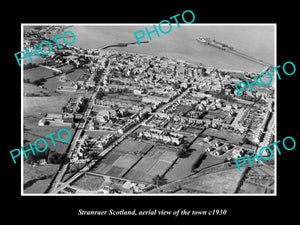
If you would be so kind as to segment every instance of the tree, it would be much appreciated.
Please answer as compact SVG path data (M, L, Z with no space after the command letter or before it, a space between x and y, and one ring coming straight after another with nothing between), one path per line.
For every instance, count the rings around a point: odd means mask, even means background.
M192 165L191 171L193 171L197 168L199 167L203 160L207 157L206 153L202 153L198 158Z
M100 99L98 100L102 99L102 98L104 95L102 91L103 90L99 90L97 94L96 95L96 99Z
M180 158L184 156L186 152L184 149L179 149L176 153L177 157L179 157Z
M67 107L65 106L64 106L61 108L63 112L67 111Z
M59 153L55 151L51 151L51 149L48 153L47 158L47 163L55 164L59 164L63 162L65 160L65 156L64 155Z
M159 186L164 185L162 184L166 184L166 180L163 176L157 175L155 175L152 179L153 184Z
M179 149L176 153L177 157L181 158L187 155L188 149L188 145L187 144L183 144L181 149Z

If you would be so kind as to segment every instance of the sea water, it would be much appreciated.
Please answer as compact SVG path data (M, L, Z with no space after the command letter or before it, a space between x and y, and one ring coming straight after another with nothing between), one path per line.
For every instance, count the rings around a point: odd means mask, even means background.
M202 44L196 41L197 38L202 37L212 38L256 58L275 65L274 59L275 49L275 27L272 25L262 25L258 24L246 25L220 24L216 25L190 24L191 25L181 24L179 29L176 24L172 24L172 30L167 34L160 33L159 38L154 31L151 35L152 39L150 42L147 35L140 41L149 41L148 43L129 45L126 47L119 47L109 48L122 52L132 52L152 55L170 57L168 58L185 60L192 63L202 63L207 66L211 66L223 69L232 69L253 72L260 72L265 66L211 46ZM78 47L87 48L98 48L108 44L136 42L134 32L141 30L145 30L146 26L150 32L153 28L153 24L117 25L113 24L97 25L86 25L75 25L68 29L73 31L76 35L76 41L73 45Z

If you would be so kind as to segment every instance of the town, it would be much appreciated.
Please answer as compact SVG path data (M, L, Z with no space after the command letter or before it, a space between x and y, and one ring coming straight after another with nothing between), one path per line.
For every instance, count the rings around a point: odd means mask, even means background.
M39 129L47 129L65 127L72 131L72 139L68 145L64 145L63 159L56 168L58 169L45 193L54 194L160 194L173 193L177 194L236 193L274 193L274 158L259 164L254 162L252 167L246 164L240 166L240 173L234 160L245 155L254 156L254 152L275 141L275 112L274 89L271 85L240 92L236 90L235 84L246 79L250 79L259 74L249 71L226 70L169 58L143 54L120 52L108 48L86 49L61 43L59 50L55 45L49 55L41 55L39 64L24 64L24 84L34 90L24 88L24 98L29 100L59 98L66 99L65 104L57 110L42 112L36 124ZM42 28L33 27L25 32L24 47L28 48L46 35L53 36L60 26L42 26ZM25 74L38 69L52 72L51 81L58 86L47 86L50 80L43 78L30 80ZM30 160L31 167L39 168L49 164L46 157ZM262 156L268 157L269 151L261 151Z

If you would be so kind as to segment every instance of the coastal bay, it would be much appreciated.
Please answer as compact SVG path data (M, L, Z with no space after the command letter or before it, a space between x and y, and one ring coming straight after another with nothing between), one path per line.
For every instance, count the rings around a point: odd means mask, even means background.
M205 25L199 24L187 25L183 25L179 28L173 25L172 31L167 35L161 34L159 38L153 33L151 42L140 45L135 44L119 47L114 47L108 48L123 52L132 52L144 54L155 55L160 57L164 56L169 58L185 60L192 63L202 63L208 66L225 69L231 69L255 72L260 72L264 66L241 57L212 47L202 45L195 40L200 37L210 37L227 44L252 56L275 65L274 58L274 54L275 33L274 26L268 25L239 25L235 26L231 25ZM76 35L77 39L73 46L85 48L98 48L107 44L126 43L131 43L136 41L133 33L137 30L142 29L143 25L114 25L110 24L102 25L96 26L73 26L67 29L73 31ZM148 29L151 30L151 25L147 24ZM148 38L144 38L143 41L149 40Z

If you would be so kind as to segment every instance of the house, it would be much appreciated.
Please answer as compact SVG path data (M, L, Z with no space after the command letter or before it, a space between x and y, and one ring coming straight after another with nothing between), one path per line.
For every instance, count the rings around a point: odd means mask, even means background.
M243 149L234 149L232 152L232 157L235 159L241 157L242 157L243 153L244 153Z
M212 138L211 136L208 136L203 139L203 140L207 142L209 142L213 139Z
M222 145L222 143L217 141L216 141L213 146L216 147L218 147Z
M44 126L46 123L47 122L45 118L43 118L38 121L38 126Z
M73 114L69 113L63 113L62 115L62 119L64 123L71 123L74 121L74 117Z
M213 155L218 156L222 155L226 152L222 150L219 150L213 153L215 154Z
M223 149L227 151L228 150L232 147L231 144L225 144L223 148Z
M87 81L86 82L86 86L91 87L95 87L95 85L96 85L94 80L90 79Z
M207 152L210 152L214 149L212 148L214 147L210 146L204 150Z
M265 157L266 158L270 157L271 155L271 154L270 150L268 150L265 148L260 151L261 156Z

